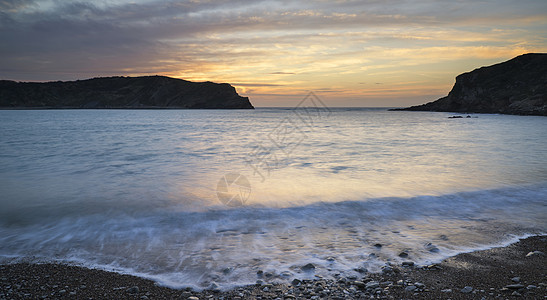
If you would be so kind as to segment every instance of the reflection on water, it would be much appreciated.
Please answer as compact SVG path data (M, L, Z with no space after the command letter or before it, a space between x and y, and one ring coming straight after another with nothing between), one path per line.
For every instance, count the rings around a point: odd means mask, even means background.
M154 278L164 284L205 286L213 280L222 285L255 282L257 269L289 274L289 278L311 276L300 272L299 266L311 262L316 265L316 274L351 273L357 267L378 270L388 261L398 261L400 251L408 251L412 260L419 262L434 261L455 253L508 241L514 236L545 232L547 181L547 118L493 115L483 115L467 119L447 119L450 114L419 112L391 112L375 109L331 109L329 114L305 126L293 121L294 112L289 109L257 109L253 111L168 110L132 110L0 111L0 195L0 254L7 258L33 256L44 260L58 259L120 270ZM248 180L250 194L243 207L224 206L218 197L219 182L227 174L239 174ZM227 182L224 192L230 195L232 186ZM439 251L429 251L427 243L432 243ZM237 188L247 187L239 181ZM383 244L380 250L372 245Z

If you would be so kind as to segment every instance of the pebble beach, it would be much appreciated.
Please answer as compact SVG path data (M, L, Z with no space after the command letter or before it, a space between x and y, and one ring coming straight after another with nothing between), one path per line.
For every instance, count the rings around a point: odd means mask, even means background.
M239 287L224 291L213 289L198 291L190 289L174 289L160 286L149 280L133 276L70 265L45 263L41 264L17 263L0 266L0 299L188 299L192 300L201 299L517 299L547 299L547 236L533 236L508 246L460 254L433 265L423 266L416 265L411 261L387 267L380 273L363 273L362 276L349 278L341 277L336 280L326 280L318 277L313 280L294 280L288 284L270 284L263 274L257 274L257 284Z

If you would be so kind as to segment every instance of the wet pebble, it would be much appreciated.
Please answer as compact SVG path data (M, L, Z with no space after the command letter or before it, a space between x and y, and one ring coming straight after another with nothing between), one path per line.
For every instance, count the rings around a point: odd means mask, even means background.
M405 291L410 292L412 292L416 290L418 288L414 285L410 285L406 287L405 286Z
M404 261L403 263L402 261L402 266L406 267L410 267L414 266L414 262L410 261Z
M466 286L460 290L462 291L460 292L465 293L471 293L473 290L474 289L470 286Z
M506 289L510 289L514 290L524 288L524 285L520 284L512 284L505 286Z
M529 252L526 256L526 257L537 256L544 256L545 254L541 251L531 251L533 252Z
M427 251L434 253L436 253L440 251L435 245L431 243L428 243L424 246Z
M215 282L211 282L208 287L207 289L213 291L218 291L219 289L219 285Z
M371 281L367 283L366 282L365 288L368 289L373 289L379 287L380 285L378 281Z
M313 263L309 263L305 265L300 268L304 271L310 271L315 269L315 265L311 264Z

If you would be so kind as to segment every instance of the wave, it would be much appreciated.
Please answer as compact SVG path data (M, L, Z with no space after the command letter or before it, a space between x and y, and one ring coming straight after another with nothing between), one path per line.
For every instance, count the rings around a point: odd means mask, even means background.
M23 260L68 262L145 277L175 288L188 286L204 288L214 281L224 288L255 283L258 270L272 275L264 280L274 282L320 275L328 278L337 273L349 276L364 270L376 272L388 263L398 263L409 259L419 264L430 264L459 253L506 245L529 235L541 235L547 232L546 207L547 184L533 185L430 196L378 198L331 203L321 202L299 206L278 208L255 205L233 208L213 206L201 211L187 211L184 207L167 201L160 207L136 206L124 210L122 205L106 201L96 202L105 206L89 210L67 209L61 212L36 210L24 221L11 222L4 218L0 228L0 256L3 263ZM300 267L310 262L317 267L313 272L303 271Z

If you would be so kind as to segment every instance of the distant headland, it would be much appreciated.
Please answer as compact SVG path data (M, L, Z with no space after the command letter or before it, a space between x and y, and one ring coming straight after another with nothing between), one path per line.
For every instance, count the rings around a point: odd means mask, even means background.
M547 53L537 54L531 53L518 56L508 61L474 70L457 76L455 85L447 96L432 102L412 107L392 110L429 111L472 113L492 113L526 115L538 115L547 116Z
M234 87L226 83L200 82L194 82L162 76L144 76L142 77L103 77L84 80L47 82L40 83L28 82L18 82L6 80L0 80L0 109L156 109L254 109L248 98L238 95Z

